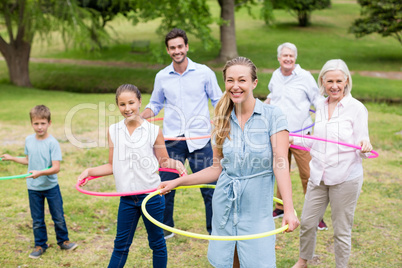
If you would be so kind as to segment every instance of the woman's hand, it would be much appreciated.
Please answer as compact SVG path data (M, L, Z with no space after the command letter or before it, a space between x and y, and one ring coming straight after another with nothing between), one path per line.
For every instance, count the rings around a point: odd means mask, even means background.
M289 225L288 229L284 231L287 232L291 232L295 230L300 224L300 223L297 217L294 213L293 211L288 213L286 212L285 211L284 216L282 222L282 226L284 226L287 224Z
M85 178L89 177L89 172L87 168L86 170L85 170L78 176L77 181L77 183L78 181L80 186L84 186L87 182L87 179Z
M361 147L361 151L362 153L366 153L372 151L373 149L373 148L370 142L366 140L363 140L359 142L359 146Z

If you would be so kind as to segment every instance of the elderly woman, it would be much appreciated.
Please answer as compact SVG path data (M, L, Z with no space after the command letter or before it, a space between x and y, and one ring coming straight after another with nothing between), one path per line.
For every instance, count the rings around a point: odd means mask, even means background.
M317 225L325 212L327 205L331 204L331 214L334 231L334 240L336 267L347 267L351 249L351 233L356 205L363 182L363 176L362 157L373 149L369 141L368 126L368 112L363 104L351 96L352 82L351 75L345 62L336 58L325 63L318 77L318 83L321 93L328 96L317 108L314 134L319 137L346 143L358 145L362 147L360 151L346 146L307 139L294 139L294 143L311 148L310 177L301 218L300 247L299 261L292 267L296 268L307 267L307 261L313 258L316 243Z

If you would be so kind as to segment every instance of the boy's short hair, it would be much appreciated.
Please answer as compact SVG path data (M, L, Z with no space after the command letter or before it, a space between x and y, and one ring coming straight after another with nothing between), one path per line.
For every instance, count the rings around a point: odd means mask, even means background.
M44 105L38 105L34 107L33 107L30 112L30 119L32 123L33 118L43 119L47 119L49 123L51 120L51 113L49 108Z

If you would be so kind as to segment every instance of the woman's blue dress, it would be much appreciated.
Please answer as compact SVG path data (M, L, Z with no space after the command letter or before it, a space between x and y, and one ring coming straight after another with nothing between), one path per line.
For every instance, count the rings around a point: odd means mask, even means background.
M223 169L217 183L212 202L213 208L212 235L229 236L248 235L271 231L275 229L274 221L272 216L274 183L272 146L270 138L273 134L287 129L287 122L279 107L264 104L257 99L252 116L247 121L243 131L240 126L233 109L230 117L231 123L230 139L226 139L223 146L223 157L221 164ZM228 267L233 267L233 257L236 244L241 267L276 267L275 250L275 236L269 236L264 238L236 241L210 241L208 251L208 259L213 266L221 268Z

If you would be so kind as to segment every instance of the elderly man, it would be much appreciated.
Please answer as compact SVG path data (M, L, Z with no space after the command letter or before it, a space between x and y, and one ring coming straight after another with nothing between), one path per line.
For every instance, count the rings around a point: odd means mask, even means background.
M316 83L311 73L301 68L299 64L296 64L297 54L297 49L295 45L287 42L278 46L277 55L280 66L273 74L268 86L270 93L264 103L279 106L287 117L290 132L296 132L307 135L311 134L311 128L306 128L312 124L312 120L310 116L309 110L311 106L317 107L317 103L323 100ZM304 193L305 194L307 189L307 185L310 175L309 163L311 159L310 152L289 148L289 168L291 161L292 154L298 167ZM273 218L283 217L283 206L276 202L276 208L273 212ZM327 230L328 228L322 219L318 225L318 230ZM281 200L281 194L277 187L277 197Z

